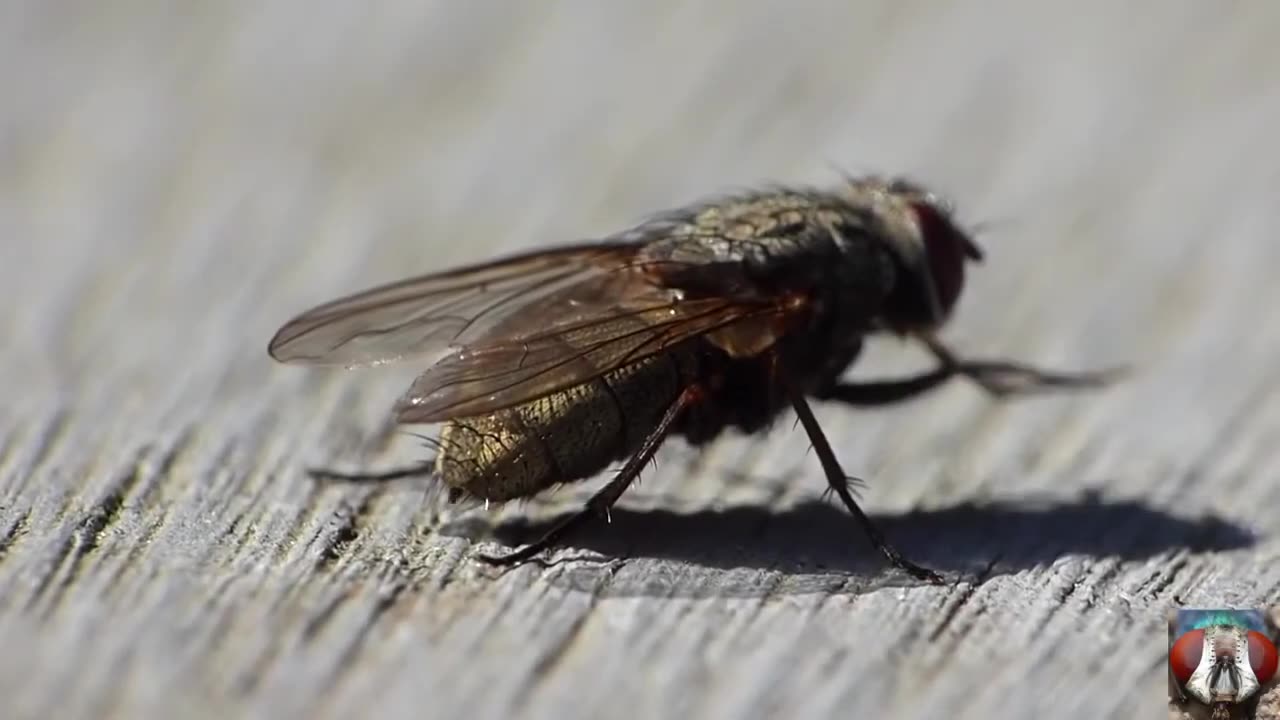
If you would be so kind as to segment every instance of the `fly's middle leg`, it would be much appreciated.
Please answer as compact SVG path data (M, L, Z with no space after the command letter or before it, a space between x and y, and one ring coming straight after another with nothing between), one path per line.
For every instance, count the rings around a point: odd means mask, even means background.
M841 500L845 507L854 517L871 543L894 567L904 571L916 578L934 584L942 584L946 581L935 571L919 565L907 559L885 537L883 533L858 505L849 488L849 478L843 471L825 434L804 397L784 373L782 377L790 402L806 432L821 464L829 486Z
M655 428L647 436L639 449L628 460L618 474L593 496L580 511L561 520L537 540L516 551L497 556L482 554L479 559L493 565L513 565L527 561L560 541L594 515L607 520L609 511L635 480L645 465L651 461L656 452L670 432L673 425L685 410L700 400L703 392L700 386L690 386L683 391L665 412Z

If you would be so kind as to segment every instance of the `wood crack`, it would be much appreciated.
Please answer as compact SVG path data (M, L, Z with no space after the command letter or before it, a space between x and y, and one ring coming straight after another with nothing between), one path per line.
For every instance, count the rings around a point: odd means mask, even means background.
M87 509L72 532L61 544L52 571L43 577L33 596L33 603L51 596L50 608L56 607L68 587L75 583L83 569L86 559L99 548L107 531L120 520L126 497L141 480L141 459L136 459L126 473L121 473L100 499Z

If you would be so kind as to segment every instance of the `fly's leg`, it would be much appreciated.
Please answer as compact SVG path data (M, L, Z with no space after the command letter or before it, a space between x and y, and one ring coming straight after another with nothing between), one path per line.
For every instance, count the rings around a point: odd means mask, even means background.
M857 504L848 488L848 479L841 467L827 439L804 397L788 383L789 399L803 426L821 463L829 485L857 521L872 544L892 565L916 578L934 584L941 584L945 582L940 574L909 561L894 547L890 544L881 531Z
M1004 361L977 361L961 360L937 339L926 336L921 338L927 347L940 363L940 370L971 379L993 396L1001 397L1044 389L1080 389L1103 387L1116 379L1125 372L1120 367L1100 371L1072 373L1043 370L1029 365Z
M935 370L899 380L851 383L837 382L815 391L815 397L822 400L833 400L856 406L873 406L891 404L914 398L938 387L956 376L955 368L941 367Z
M834 382L817 390L814 394L818 399L836 401L855 406L875 406L892 404L912 399L935 389L958 376L971 379L992 395L999 397L1045 389L1081 389L1102 387L1122 374L1118 369L1088 373L1067 373L1046 371L1018 363L999 361L966 361L958 359L950 350L935 340L927 339L926 343L939 362L939 366L934 370L901 379L869 382Z
M347 483L354 484L376 484L414 477L430 477L435 475L435 459L417 465L375 473L346 473L325 469L307 469L308 475L317 482ZM450 504L461 502L465 494L460 488L452 487L448 489L447 499Z
M617 475L592 497L580 511L561 520L536 541L518 550L499 556L481 554L480 559L492 565L511 565L525 562L554 545L593 516L607 519L610 510L637 477L646 464L650 462L681 413L700 399L702 395L701 387L691 386L683 391L677 399L667 410L657 425L648 435L637 452L633 454Z
M341 482L363 484L382 483L405 478L427 476L434 474L434 459L420 464L392 470L374 473L346 473L325 469L312 468L307 470L308 475L317 481L326 482Z
M892 404L916 398L959 376L968 377L993 395L999 397L1046 388L1080 389L1104 385L1111 377L1105 373L1072 375L1045 372L1025 366L1004 362L957 362L943 365L934 370L901 379L869 382L836 382L816 390L813 395L820 400L838 401L849 405L866 407Z

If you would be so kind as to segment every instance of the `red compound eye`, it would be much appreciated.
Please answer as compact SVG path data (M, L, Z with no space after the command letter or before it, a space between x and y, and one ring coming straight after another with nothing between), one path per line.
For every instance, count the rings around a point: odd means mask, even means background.
M1274 675L1277 669L1278 661L1277 648L1267 637L1256 631L1248 631L1248 644L1250 665L1259 683L1265 683Z
M1179 683L1185 685L1200 664L1204 646L1204 629L1198 629L1187 632L1177 639L1170 650L1169 657L1170 666ZM1252 653L1252 638L1251 640L1251 655ZM1274 670L1274 662L1272 668Z
M950 220L931 204L924 202L916 202L911 205L919 224L936 296L943 314L948 313L957 300L964 285L964 267L969 241Z

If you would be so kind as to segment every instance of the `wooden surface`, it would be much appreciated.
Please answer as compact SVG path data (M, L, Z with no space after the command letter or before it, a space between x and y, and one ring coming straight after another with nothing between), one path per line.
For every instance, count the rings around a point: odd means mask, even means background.
M305 0L81 3L16 0L0 7L0 284L6 291L0 315L0 700L5 718L399 717L412 718L787 717L1153 717L1164 702L1164 615L1171 606L1255 605L1279 596L1280 460L1278 157L1280 4L1260 2L931 2L359 3ZM700 456L673 442L606 526L592 526L551 566L492 572L472 557L576 507L599 479L499 513L443 513L412 480L378 489L313 486L304 467L384 468L422 459L419 441L386 428L386 410L418 368L325 372L272 365L265 341L290 314L352 289L512 249L599 235L707 194L766 181L833 182L835 169L908 173L952 196L988 251L946 336L961 350L1075 369L1131 363L1136 375L1106 392L996 403L961 382L915 404L870 413L823 405L817 411L848 469L870 481L864 504L917 561L981 578L949 588L919 587L885 571L839 508L821 500L821 470L788 416L767 437L730 437ZM885 375L925 368L923 353L884 342L855 374Z

